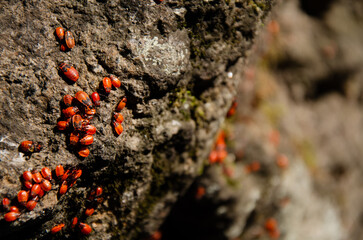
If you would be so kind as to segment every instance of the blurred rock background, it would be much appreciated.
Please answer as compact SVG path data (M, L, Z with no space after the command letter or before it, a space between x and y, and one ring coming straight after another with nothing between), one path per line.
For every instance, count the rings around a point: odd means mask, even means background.
M249 55L249 62L247 67L240 65L245 74L234 76L240 79L237 98L237 113L225 122L222 128L225 133L229 153L223 164L216 164L206 167L205 171L189 190L188 194L177 205L163 227L169 239L236 239L335 240L362 239L363 196L361 188L363 181L363 166L361 158L363 151L363 138L361 132L363 126L362 103L363 63L363 3L358 1L337 0L312 1L308 0L279 1ZM276 219L278 227L275 234L265 228L266 221L271 218ZM249 167L254 161L260 163L260 170L251 173ZM288 159L288 166L282 165L282 155ZM205 189L203 197L199 195L201 187Z

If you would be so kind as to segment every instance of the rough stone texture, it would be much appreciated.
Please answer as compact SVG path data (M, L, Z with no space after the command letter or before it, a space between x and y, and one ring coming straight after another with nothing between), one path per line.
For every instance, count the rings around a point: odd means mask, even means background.
M53 184L53 190L43 198L32 212L24 212L18 220L12 223L0 222L0 237L12 239L49 239L52 226L62 222L69 224L72 218L83 214L86 194L92 187L101 186L105 189L105 200L94 215L85 220L94 230L88 239L139 239L150 234L158 229L179 196L201 172L214 138L236 92L237 78L227 78L227 72L241 72L235 68L237 61L242 62L251 46L257 30L271 8L272 1L265 0L251 1L230 0L188 1L166 0L160 5L151 0L141 1L132 0L106 1L1 1L0 6L0 62L1 93L0 98L0 196L14 199L21 188L21 173L29 169L40 169L45 166L54 169L57 164L83 169L81 180L65 195L57 199L58 184ZM91 93L97 89L102 78L110 74L116 74L122 81L122 87L103 99L93 123L97 128L94 144L90 146L91 154L85 160L77 158L66 143L66 136L54 128L60 117L60 102L64 94L74 94L81 90ZM124 131L118 138L113 134L111 122L112 111L123 96L128 97L127 108L122 111L125 118ZM60 51L54 33L55 28L60 26L72 30L76 40L76 47L67 53ZM35 153L29 158L18 152L19 142L29 139L43 142L45 147L40 153ZM60 76L57 67L62 61L72 65L79 71L80 79L74 84L70 84ZM71 231L68 225L65 230L58 234L60 238L80 238L78 231Z

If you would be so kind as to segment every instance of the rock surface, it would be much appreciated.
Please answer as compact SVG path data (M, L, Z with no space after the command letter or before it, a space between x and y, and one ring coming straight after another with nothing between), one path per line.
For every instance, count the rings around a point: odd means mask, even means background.
M69 225L72 218L78 216L94 229L88 239L139 239L148 236L158 229L181 193L185 191L202 170L216 134L236 93L238 78L226 76L228 72L242 72L236 63L244 62L247 50L251 48L256 32L271 8L272 1L216 1L188 1L166 0L159 4L151 0L143 1L129 0L95 1L1 1L0 6L0 24L1 28L0 49L1 64L0 69L1 89L0 100L0 196L10 198L14 202L21 185L21 173L32 168L39 170L45 166L54 169L58 164L83 169L83 174L77 184L63 196L56 196L60 184L53 184L53 190L40 200L36 208L30 212L25 211L14 223L0 222L0 237L15 239L49 239L51 227L63 222L67 225L59 234L59 238L80 238L79 231L70 229ZM61 99L66 94L72 95L82 90L90 94L98 89L102 78L111 74L118 76L122 82L121 88L114 90L107 96L102 96L101 104L92 122L97 128L94 143L90 146L91 154L85 159L78 158L67 144L66 135L55 128L61 116ZM83 213L85 208L87 193L96 186L103 186L105 200L91 217L84 219ZM54 33L55 28L61 26L72 31L77 43L71 51L61 52ZM124 131L118 138L113 132L111 123L113 110L124 96L128 98L127 107L122 111ZM44 150L27 157L18 151L19 144L25 139L44 142ZM72 85L59 75L58 66L63 62L71 64L79 71L80 79ZM257 194L251 191L251 198L255 199Z

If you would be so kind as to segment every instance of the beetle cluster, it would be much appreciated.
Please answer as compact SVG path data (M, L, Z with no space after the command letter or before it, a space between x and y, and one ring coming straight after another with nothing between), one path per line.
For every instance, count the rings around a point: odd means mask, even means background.
M101 187L97 187L96 189L91 191L88 196L87 199L86 205L86 209L83 216L82 216L80 220L83 220L94 213L95 209L103 200L102 193L103 195L103 190ZM79 221L78 217L74 217L71 222L70 226L73 230L76 226L78 226L82 234L87 235L91 233L92 229L88 224ZM65 225L66 224L62 223L60 224L55 226L51 229L51 233L54 234L61 231L65 226Z
M96 128L92 125L90 125L90 120L92 120L94 115L96 111L90 98L87 93L80 91L73 97L70 95L64 95L62 103L62 118L57 124L57 128L62 131L67 131L68 134L69 144L71 147L75 148L79 156L83 157L87 157L90 152L87 146L93 143L93 136L96 132Z
M75 40L72 33L68 30L66 31L61 27L57 27L55 31L55 33L60 43L60 50L63 51L67 51L75 47Z
M62 165L58 165L55 170L56 175L61 184L61 185L59 189L59 195L62 195L66 193L68 189L69 188L73 186L76 182L78 178L82 175L82 170L80 169L71 169L64 171L64 169Z
M18 202L17 206L10 206L10 201L7 197L2 200L2 203L4 210L9 210L9 212L5 214L4 219L9 222L15 221L19 217L21 213L19 208L25 208L30 211L34 209L39 201L44 195L44 194L52 189L52 185L51 183L52 177L51 170L45 166L40 172L35 170L31 171L24 171L22 176L23 182L23 190L20 190L17 195L17 202Z

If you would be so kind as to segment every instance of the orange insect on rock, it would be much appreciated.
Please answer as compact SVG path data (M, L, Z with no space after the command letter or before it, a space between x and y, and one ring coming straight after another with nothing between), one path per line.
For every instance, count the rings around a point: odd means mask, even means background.
M14 212L8 212L8 213L4 215L4 217L5 221L10 222L15 221L20 215L20 213Z
M42 190L44 190L46 192L51 190L52 186L50 182L48 180L44 179L43 179L40 185Z
M41 142L27 141L29 140L21 142L20 147L19 145L19 150L24 153L28 153L39 152L42 150L42 144Z
M119 112L125 107L127 102L127 98L125 97L124 97L117 106L116 109L117 112Z
M80 231L81 229L82 234L87 235L89 235L91 233L92 229L89 225L81 222L79 225Z
M93 143L94 139L92 135L85 135L84 137L79 140L81 141L79 141L81 145L85 145L85 146L89 145Z
M79 111L78 107L74 106L73 106L62 110L62 112L66 118L72 117L73 116L79 112Z
M213 150L212 150L209 156L209 163L213 164L214 163L218 161L218 155L217 151Z
M105 77L102 82L104 89L104 90L106 93L110 93L111 91L112 86L112 82L110 78L109 77Z
M121 124L115 121L113 123L114 129L117 134L118 135L119 135L123 132L123 128Z
M37 202L33 200L31 200L27 202L26 207L29 211L33 210L36 206Z
M61 43L60 46L60 50L63 52L67 51L68 49L66 45L67 44Z
M83 122L83 117L82 119L81 115L77 114L73 116L72 117L72 124L74 129L78 131L81 130Z
M59 166L56 166L55 172L57 177L59 178L63 176L64 174L64 169L62 165L57 165Z
M64 105L67 107L73 106L72 105L72 104L74 97L71 97L73 96L66 94L68 95L64 95L63 100Z
M10 207L10 212L14 212L19 213L20 212L18 208L19 207L13 206Z
M67 121L59 121L57 124L57 126L58 130L62 131L66 130L69 126L69 122Z
M102 196L103 190L101 187L97 187L96 190L96 194L95 192L96 197L99 197L101 194Z
M67 170L62 177L61 180L64 181L69 177L70 171L71 170Z
M26 181L32 181L33 180L33 176L31 172L29 171L24 171L23 174L23 179Z
M79 77L79 73L78 72L74 67L69 65L65 63L61 63L59 66L60 70L61 70L65 77L74 82L76 82L77 81Z
M57 225L52 228L51 231L52 234L56 234L58 232L62 230L62 228L66 225L62 223L62 224Z
M69 137L69 143L71 146L75 146L79 141L79 134L77 133L72 132Z
M76 217L74 217L72 221L71 228L74 228L78 223L78 218Z
M63 182L59 190L59 194L62 195L66 193L68 189L68 186L66 181L63 181Z
M25 188L30 189L32 188L33 184L29 181L25 181L24 184Z
M72 180L77 180L82 174L82 170L80 169L76 170L72 173Z
M121 85L121 81L114 75L110 75L111 82L112 84L115 88L119 88Z
M115 111L113 116L115 121L119 123L122 123L124 120L124 118L122 114L117 112L116 113Z
M93 108L93 104L88 94L83 91L80 91L76 93L75 97L79 102L85 106L87 110L89 110Z
M29 195L27 191L22 190L20 191L19 191L17 196L18 200L19 203L23 205L26 205L24 204L28 201Z
M266 220L265 225L265 229L269 231L275 231L277 228L277 222L274 218L270 218Z
M55 31L56 34L60 42L61 41L64 39L65 32L63 28L61 27L57 27Z
M45 167L43 169L42 167L41 173L43 177L44 178L50 181L51 179L52 181L52 177L51 170L49 168Z
M66 31L65 34L65 42L68 48L71 49L75 46L75 40L72 33L70 31Z
M149 240L160 240L162 237L162 233L159 231L154 232L150 237ZM161 2L163 0L159 1Z
M94 208L87 208L85 211L85 215L87 216L91 216L94 212L95 211Z
M199 200L200 199L204 196L206 191L205 192L205 187L199 186L197 189L196 193L195 198Z
M34 197L39 194L39 193L41 189L40 185L38 184L34 184L30 191L30 197Z
M97 92L93 92L91 96L93 102L96 106L100 106L100 96Z
M96 127L92 125L84 125L86 126L82 126L81 132L82 131L89 135L92 135L96 133Z
M42 180L42 174L41 176L40 172L34 171L32 173L33 177L33 181L36 183L40 183Z
M3 198L2 201L2 205L5 210L7 210L8 209L10 204L10 200L7 198Z
M39 193L38 194L39 198L43 197L45 193L43 190L44 189L40 189Z
M286 155L282 154L278 154L276 160L276 162L277 166L281 168L282 169L286 169L289 165L289 161Z
M78 155L82 157L88 157L90 153L90 150L86 147L81 147L79 151L78 150Z

